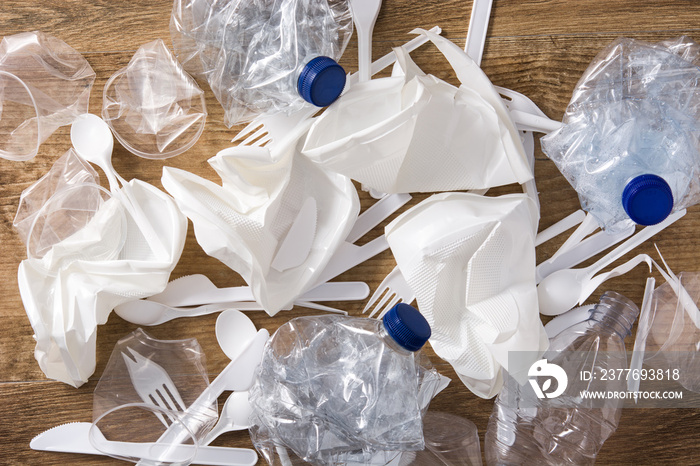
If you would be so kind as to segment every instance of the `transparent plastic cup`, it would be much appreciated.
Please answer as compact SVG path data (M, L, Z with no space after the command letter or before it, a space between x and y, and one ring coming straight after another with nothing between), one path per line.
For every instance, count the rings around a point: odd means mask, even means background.
M69 149L66 153L55 162L49 171L33 184L24 190L20 196L17 212L13 221L13 226L25 246L36 215L52 195L72 185L87 183L99 184L99 177L91 165L79 158L73 149Z
M58 38L39 32L27 32L4 37L0 45L0 157L18 161L29 160L37 154L39 146L59 127L69 124L79 115L87 112L89 95L96 74L82 55Z
M128 65L114 74L104 87L102 117L112 130L118 141L128 150L134 154L147 159L163 159L176 156L191 148L203 133L207 115L204 93L193 78L186 73L160 39L141 46Z
M27 239L27 254L29 258L43 260L44 266L51 270L74 260L110 260L116 258L124 245L126 236L126 218L122 205L103 187L89 182L68 187L54 194L37 213Z

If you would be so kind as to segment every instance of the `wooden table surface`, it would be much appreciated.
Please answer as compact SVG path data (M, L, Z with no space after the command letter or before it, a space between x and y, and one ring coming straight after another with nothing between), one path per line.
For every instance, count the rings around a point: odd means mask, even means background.
M495 0L481 67L494 83L526 94L551 118L560 120L577 80L599 50L619 36L655 41L685 34L700 40L700 2L692 0L661 1L617 0L535 0L531 1ZM26 252L12 225L20 193L48 170L54 161L70 147L69 127L60 128L41 148L38 156L27 162L0 161L0 284L2 327L0 345L0 464L118 464L115 459L33 451L28 448L32 437L50 427L71 421L91 421L92 393L116 341L137 328L112 314L107 324L98 329L97 369L90 382L78 389L45 378L33 357L34 339L18 292L17 269ZM139 45L161 37L170 45L169 24L171 0L3 0L0 4L0 33L8 35L37 29L59 37L83 54L98 75L91 96L91 112L100 114L103 86L112 73L126 65ZM617 432L606 442L598 457L598 464L700 464L700 413L690 409L625 409ZM463 48L472 4L470 0L385 0L375 28L373 55L377 58L411 37L406 34L415 27L442 26L444 35ZM142 159L115 144L114 166L126 178L138 177L159 187L163 165L178 167L219 182L206 160L225 147L239 128L226 129L222 110L207 87L209 116L203 136L189 152L164 162ZM542 202L540 230L578 208L577 195L536 145L536 178ZM698 270L700 211L694 206L686 217L654 239L675 272ZM147 329L157 339L197 338L205 351L212 378L227 362L214 337L215 315L194 319L183 319ZM432 408L465 416L477 424L482 442L493 401L474 397L446 366L445 374L454 378L452 384L433 401ZM218 261L205 255L196 242L190 226L184 253L171 278L196 273L206 273L218 286L243 285L242 279ZM366 280L373 290L395 263L389 251L346 273L342 278ZM625 276L610 281L592 299L607 289L619 291L640 305L647 271L641 266ZM454 83L455 78L443 57L430 45L412 54L425 71ZM288 319L308 312L297 308L271 318L261 312L249 313L256 325L273 331ZM217 445L251 446L247 431L220 436ZM353 38L341 63L351 70L356 69L356 46ZM547 257L562 241L555 240L538 248L538 258ZM358 316L365 303L333 303ZM363 209L374 201L361 193ZM639 250L653 253L653 245L648 242ZM427 197L419 194L411 205ZM379 227L371 235L382 234ZM434 361L439 359L428 349Z

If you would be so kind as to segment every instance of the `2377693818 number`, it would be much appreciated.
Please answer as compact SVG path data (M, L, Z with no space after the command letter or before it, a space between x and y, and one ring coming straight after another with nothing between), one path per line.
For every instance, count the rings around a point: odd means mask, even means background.
M594 374L595 379L603 381L630 380L652 381L656 380L661 381L665 380L670 381L678 381L680 378L680 369L646 369L604 369L599 371L598 374ZM591 373L587 371L582 371L581 376L581 380L590 380Z

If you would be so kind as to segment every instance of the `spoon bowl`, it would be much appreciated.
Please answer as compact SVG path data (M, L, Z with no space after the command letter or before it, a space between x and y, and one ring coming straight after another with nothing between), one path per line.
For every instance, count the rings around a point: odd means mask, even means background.
M76 152L83 159L100 167L107 177L112 191L119 189L116 177L116 173L113 168L111 160L113 149L114 141L111 130L105 121L98 116L91 114L85 114L77 118L71 127L70 133L71 141Z
M579 274L580 270L572 269L564 269L555 272L543 279L537 288L540 312L545 315L558 315L571 309L578 303L583 287L582 281L585 277L585 274Z
M249 419L252 413L252 407L249 402L248 397L248 391L238 391L232 393L227 399L223 407L218 421L214 428L208 434L201 444L209 445L212 441L225 432L244 430L249 427Z
M255 325L246 315L239 311L231 311L222 312L217 319L215 328L216 338L223 352L233 361L237 359L250 342L255 337L256 331Z
M112 155L114 142L111 131L106 123L98 116L91 114L84 114L76 119L71 128L71 142L76 150L84 159L94 163L93 160L105 160Z

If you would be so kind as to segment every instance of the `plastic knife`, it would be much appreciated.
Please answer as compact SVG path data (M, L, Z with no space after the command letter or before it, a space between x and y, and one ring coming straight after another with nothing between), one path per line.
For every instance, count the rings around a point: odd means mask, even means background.
M36 436L30 443L30 447L34 450L99 455L106 456L108 454L94 448L89 439L89 432L92 424L87 422L74 422L54 427ZM253 449L203 446L196 448L191 445L179 445L174 447L171 454L186 458L191 458L194 452L192 463L196 464L218 466L254 466L258 460L257 454ZM113 455L128 457L151 457L155 451L163 451L162 448L154 448L155 444L149 443L115 442L110 441L104 443Z

